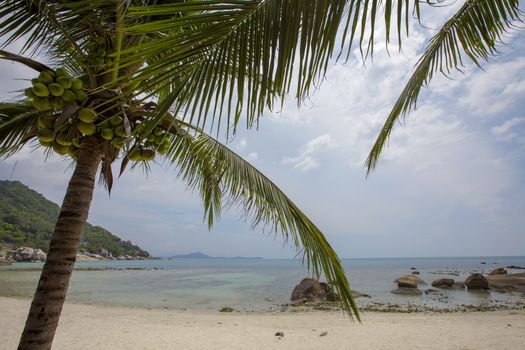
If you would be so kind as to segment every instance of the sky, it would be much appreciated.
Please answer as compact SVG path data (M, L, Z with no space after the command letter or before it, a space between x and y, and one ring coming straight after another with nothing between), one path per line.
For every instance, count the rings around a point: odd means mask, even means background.
M410 113L403 124L397 125L375 171L367 179L364 162L379 130L433 33L461 4L456 3L450 7L424 12L423 25L412 24L410 37L404 41L402 54L391 44L388 53L383 42L376 43L374 59L363 63L357 50L346 64L334 62L329 68L325 80L300 109L290 96L281 110L265 113L257 130L240 130L228 145L274 181L318 225L341 258L393 257L525 255L525 31L517 32L508 36L500 54L480 69L469 63L463 70L464 74L456 73L449 77L437 77L421 94L416 111ZM207 228L198 194L190 191L177 177L177 168L155 163L148 175L139 170L125 173L115 184L110 197L102 186L97 186L88 222L106 228L123 239L129 239L157 257L200 251L213 256L258 256L270 258L290 258L297 254L277 234L265 232L243 220L235 209L226 210L210 232ZM45 161L41 151L26 147L14 157L0 160L0 179L18 180L57 203L61 203L72 169L69 162L55 155ZM16 95L13 91L27 87L34 73L15 63L4 61L0 63L0 98L11 101Z

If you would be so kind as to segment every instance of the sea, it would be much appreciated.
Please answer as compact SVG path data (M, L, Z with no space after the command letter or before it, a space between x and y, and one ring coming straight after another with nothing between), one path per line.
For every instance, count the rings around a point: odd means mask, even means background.
M68 293L68 301L78 303L147 308L158 308L197 311L217 311L226 305L240 312L269 312L281 310L283 304L287 304L294 286L310 274L300 260L284 259L252 259L218 258L198 259L179 258L153 260L77 262ZM525 256L517 257L392 258L356 259L342 259L352 289L370 296L357 299L359 306L382 305L410 305L445 309L465 305L474 306L507 305L525 305L525 295L518 293L504 293L489 291L444 290L437 294L423 294L419 296L403 296L390 293L396 286L393 280L402 275L418 271L419 277L429 284L419 287L423 291L429 288L432 281L441 278L452 278L456 281L464 281L472 272L487 273L496 267L525 266ZM41 263L18 263L10 266L0 266L0 296L32 298L40 273ZM518 269L509 269L509 273L525 272Z

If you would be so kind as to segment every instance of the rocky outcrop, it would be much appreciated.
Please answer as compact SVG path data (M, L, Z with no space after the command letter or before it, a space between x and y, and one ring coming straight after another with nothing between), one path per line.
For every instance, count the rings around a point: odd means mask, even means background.
M488 284L491 289L502 292L516 292L525 293L525 273L519 273L515 274L510 274L488 275Z
M326 293L320 283L314 279L310 278L305 278L297 285L296 285L292 292L291 299L292 302L304 299L311 302L315 302L319 301L326 300Z
M412 296L417 295L421 295L422 291L417 288L419 284L426 284L421 278L413 274L408 275L404 275L397 278L394 282L397 283L398 287L397 289L391 291L391 293L401 295L410 295Z
M490 275L499 275L508 274L507 270L505 268L499 267L501 268L497 268L493 270L488 274Z
M465 284L468 290L485 290L489 288L488 281L484 276L478 273L474 273L469 276L465 281Z
M417 288L417 285L426 285L427 283L420 278L420 277L416 275L411 274L409 275L404 275L397 278L397 279L393 281L398 284L398 287L400 287Z
M442 279L438 279L432 282L432 286L434 287L443 288L452 288L452 287L454 284L454 280L452 279L444 278L440 278Z
M35 249L27 247L19 247L14 253L12 257L12 259L18 262L24 262L45 261L46 257L46 254L40 249Z

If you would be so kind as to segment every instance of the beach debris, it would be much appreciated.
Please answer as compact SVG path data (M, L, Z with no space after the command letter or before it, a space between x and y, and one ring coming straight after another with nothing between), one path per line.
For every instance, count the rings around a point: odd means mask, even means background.
M329 333L326 331L324 331L320 333L319 336L322 337L327 335Z
M497 275L508 274L508 272L505 268L499 267L501 268L496 268L492 270L489 274L490 275Z
M284 337L284 332L280 331L279 331L275 333L275 337L276 336L281 338Z
M218 311L221 312L232 312L235 310L231 307L227 306L223 307Z
M465 280L465 284L468 290L485 290L489 288L488 281L482 274L478 273L473 273Z
M431 285L434 287L443 288L452 288L452 287L454 284L454 279L445 278L441 278L441 279L434 280Z
M421 274L420 273L419 271L412 271L412 274L417 275Z

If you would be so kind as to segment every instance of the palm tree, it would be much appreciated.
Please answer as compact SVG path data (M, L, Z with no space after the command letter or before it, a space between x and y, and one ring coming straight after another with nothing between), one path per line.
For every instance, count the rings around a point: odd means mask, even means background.
M38 75L17 102L0 104L0 156L11 156L29 142L73 160L75 169L69 183L39 282L18 349L50 349L89 210L97 172L110 192L113 184L112 164L120 160L120 174L128 168L145 167L155 158L177 165L181 180L200 192L209 226L213 224L224 206L238 205L253 224L268 227L281 235L295 247L315 276L323 273L339 294L342 308L359 320L359 314L339 259L321 232L280 189L256 169L216 139L220 135L232 136L242 119L248 128L258 125L264 110L278 107L290 92L301 103L322 80L338 44L349 55L352 42L357 40L365 57L373 53L376 19L382 10L389 42L391 16L396 17L398 41L404 36L402 28L407 25L411 6L419 19L421 3L395 2L388 0L195 0L191 1L133 0L78 0L74 1L9 0L0 2L0 32L4 47L18 40L26 41L19 55L0 50L0 58L16 61L37 71ZM466 8L446 25L442 37L438 34L423 57L398 110L403 111L416 100L420 85L429 81L435 71L457 67L460 49L474 60L492 51L499 36L519 16L517 0L468 0ZM40 53L47 55L50 66L32 59Z

